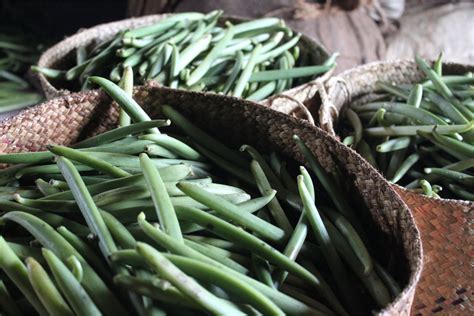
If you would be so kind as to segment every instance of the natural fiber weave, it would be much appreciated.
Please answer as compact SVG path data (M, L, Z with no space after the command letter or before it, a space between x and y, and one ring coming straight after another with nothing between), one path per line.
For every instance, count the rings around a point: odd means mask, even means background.
M172 14L161 14L157 15L150 15L138 18L132 18L114 22L103 24L87 29L81 30L76 34L56 44L43 53L37 63L41 67L62 69L66 69L74 65L74 53L76 48L82 46L88 47L91 44L106 40L111 38L119 32L123 30L135 28L153 24ZM309 58L308 62L315 64L321 64L328 58L328 54L324 47L314 41L303 35L298 44L301 50L301 54L306 54ZM60 83L52 83L42 74L38 74L45 95L49 99L69 93ZM220 18L219 23L224 23L225 21L240 22L247 20L246 18L225 16ZM325 75L317 79L322 78L327 79L329 75Z
M370 210L370 214L359 214L373 238L376 259L385 264L391 256L395 260L390 267L390 271L404 287L403 292L387 307L378 314L383 315L408 315L413 298L416 284L421 272L422 252L418 232L408 208L397 194L376 171L359 156L319 129L307 123L248 101L212 94L195 93L150 86L136 88L135 98L153 118L160 117L160 104L168 104L176 108L196 124L211 134L232 146L248 143L263 151L274 150L303 164L303 159L292 138L292 134L297 134L304 140L323 166L329 171L337 165L340 169L357 204L362 202ZM48 143L70 144L81 138L116 126L117 108L110 105L110 99L102 92L94 90L69 95L49 101L36 107L24 111L19 115L8 120L0 125L0 152L14 152L44 149Z
M321 116L319 120L321 127L331 134L335 134L334 129L323 128L332 125L331 121L338 121L337 113L346 105L355 102L371 93L376 91L376 83L379 81L384 81L396 84L406 84L420 81L425 76L413 60L401 60L378 62L370 63L344 72L331 78L325 84L325 89L327 92L328 98L325 103L320 106L323 108L332 108L336 111L329 111L325 110L324 113L333 113L337 116ZM443 73L447 75L452 74L463 74L470 71L474 71L474 66L467 66L459 64L449 63L443 63Z
M307 83L294 88L290 89L261 101L258 103L273 109L292 116L305 119L311 122L317 119L321 114L320 112L314 119L311 109L319 108L319 103L316 97L321 91L324 83L333 75L334 68L323 75Z
M474 259L474 242L472 225L474 218L474 202L430 198L417 194L412 193L398 186L394 186L412 211L421 235L424 252L424 268L414 301L412 312L416 314L420 313L424 315L439 312L443 314L456 315L463 314L470 315L474 314L474 270L472 266ZM322 101L320 113L326 114L319 117L319 125L332 135L338 134L332 127L337 125L338 113L345 106L351 103L358 103L369 102L375 95L377 81L385 81L400 84L417 82L425 76L418 68L415 62L411 60L399 60L387 62L377 62L358 67L330 79L326 82L324 92L327 92L327 98ZM474 66L469 66L445 63L442 68L445 75L463 74L469 71L474 71Z
M119 32L123 30L136 28L152 24L168 16L166 13L161 15L153 15L137 18L131 18L114 22L106 23L95 26L91 28L78 30L78 33L63 40L46 50L39 58L38 63L39 67L55 68L57 67L61 69L73 60L72 57L76 48L83 46L87 47L92 44L107 40L111 38ZM70 93L68 90L56 88L41 72L38 76L45 96L49 99L62 95Z
M472 315L474 311L473 299L474 281L474 270L472 266L474 257L474 237L473 233L474 203L449 200L438 200L410 192L401 187L395 186L396 190L411 209L421 234L424 253L424 263L422 275L416 293L411 312L416 315L425 315L436 313L443 315Z

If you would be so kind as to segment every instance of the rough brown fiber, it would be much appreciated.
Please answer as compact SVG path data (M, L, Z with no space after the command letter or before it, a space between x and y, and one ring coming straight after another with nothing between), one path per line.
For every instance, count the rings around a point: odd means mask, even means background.
M87 46L93 43L109 39L122 30L140 27L152 24L169 15L163 14L161 15L154 15L137 18L132 18L115 22L101 24L91 28L79 30L77 34L69 37L50 48L41 55L38 61L38 67L55 67L64 63L64 60L70 57L76 48L82 46ZM38 74L39 79L43 90L48 99L53 98L60 95L67 94L68 90L59 90L51 84L47 78L42 74Z
M474 272L472 265L474 258L474 238L472 225L474 218L474 203L456 201L452 202L445 200L441 201L412 193L400 187L395 187L399 194L411 208L420 232L423 243L424 255L424 267L413 306L413 313L430 314L433 310L440 309L441 314L461 314L472 315L474 311L473 295L474 285ZM453 306L457 301L461 302ZM440 280L444 280L441 285Z
M474 273L472 266L474 259L474 242L472 225L474 218L474 202L454 200L435 199L412 193L396 185L396 189L412 211L421 234L425 261L421 279L418 286L412 310L414 314L420 313L424 315L436 312L443 314L457 315L461 314L472 315L474 311L473 301ZM337 134L331 126L337 126L337 113L346 105L364 100L368 102L376 89L375 85L377 81L387 81L397 84L417 82L425 76L418 68L413 60L399 60L388 62L377 62L355 68L330 79L324 84L329 98L323 100L321 107L327 115L319 117L320 126L333 135ZM443 74L462 74L474 70L474 66L468 66L456 64L443 64Z
M417 82L425 77L414 61L410 60L401 60L377 62L371 63L351 69L331 78L325 84L325 89L328 95L328 101L321 107L334 107L338 112L346 105L372 92L376 91L376 86L377 81L386 81L396 84L400 84ZM467 66L459 64L447 63L443 63L443 73L448 74L462 74L474 70L474 66ZM320 117L321 126L327 125L327 122L337 120L337 117L325 116L327 117ZM334 135L334 130L327 130L327 132Z
M305 141L321 163L330 171L336 165L340 167L356 200L365 204L370 211L368 219L374 226L374 240L377 245L381 243L377 249L377 258L385 263L390 253L396 254L395 270L391 271L404 286L404 290L397 299L380 313L380 315L408 315L413 298L415 287L421 272L422 252L418 232L409 210L399 196L383 179L376 170L362 160L360 156L351 151L321 130L309 124L253 103L234 98L210 94L195 93L150 86L136 88L135 98L153 118L160 117L159 104L168 104L176 108L196 124L216 137L236 146L246 143L250 144L261 150L274 150L296 160L300 163L305 163L292 138L292 134L298 134ZM103 92L93 91L71 94L42 104L35 108L25 110L21 115L11 118L0 125L0 135L16 141L14 146L2 146L0 152L13 152L44 149L48 143L70 144L76 141L79 134L89 134L116 126L116 108L108 103L108 98ZM29 138L32 126L39 131L33 147ZM91 113L101 113L93 117ZM51 132L53 125L55 131Z
M38 62L38 66L49 68L70 66L69 62L76 48L80 46L87 46L95 42L110 39L120 31L124 30L153 24L170 15L168 14L161 14L159 15L151 15L138 18L132 18L110 23L103 24L87 29L82 30L76 34L58 43L50 48L42 54ZM308 54L311 63L317 64L321 64L327 59L328 55L324 47L310 39L302 35L299 45L303 54ZM48 99L65 94L70 92L61 88L48 80L43 74L38 74L43 91ZM222 17L219 21L229 20L233 22L240 22L246 19L234 17ZM327 75L318 78L327 79Z
M321 91L322 84L332 76L333 70L328 71L328 72L312 81L294 88L290 89L261 101L259 103L281 112L287 114L300 118L307 119L307 115L306 115L300 111L300 104L302 104L308 109L319 109L319 102L317 102L316 97ZM314 112L309 114L317 121L319 114L314 115Z

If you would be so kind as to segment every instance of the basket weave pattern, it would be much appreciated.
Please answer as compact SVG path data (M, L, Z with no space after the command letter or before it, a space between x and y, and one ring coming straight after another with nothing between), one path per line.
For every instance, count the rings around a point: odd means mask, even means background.
M64 66L72 58L76 48L83 46L88 46L93 43L100 42L111 38L121 31L149 25L156 23L173 14L159 14L155 15L150 15L142 17L126 19L114 22L102 24L88 29L81 30L76 34L56 44L43 53L37 63L41 67L51 68ZM321 64L328 58L328 54L324 47L303 35L298 44L301 49L301 53L308 54L310 62L314 64ZM43 91L48 99L69 93L67 90L59 90L42 74L38 74ZM239 17L224 16L219 20L222 22L228 20L232 22L241 22L247 19ZM328 79L330 71L314 80L324 81ZM294 88L289 90L293 96L299 90ZM295 104L292 104L291 110L295 110ZM278 103L276 103L273 108L278 109ZM307 94L312 91L306 92L306 88L302 91ZM303 88L308 86L302 85Z
M261 150L274 150L301 163L303 159L292 138L292 134L297 134L305 141L324 167L330 172L336 165L340 167L355 197L365 204L370 211L369 219L374 223L376 236L375 241L380 241L382 246L377 249L377 259L383 261L390 254L395 254L396 261L392 272L404 286L404 290L392 303L378 314L383 315L408 315L413 298L416 285L421 272L422 253L419 235L410 211L398 195L375 170L357 155L319 129L309 124L253 103L234 98L210 94L186 92L159 87L147 86L136 89L135 98L152 117L160 117L160 104L168 104L176 108L196 124L214 136L224 140L230 145L250 144ZM117 109L103 92L93 91L72 94L49 101L37 107L26 110L19 115L8 120L0 125L0 134L4 138L12 141L11 146L2 144L0 152L13 152L44 149L48 143L71 144L81 137L109 129L116 125ZM37 131L33 136L31 130Z
M474 279L474 272L472 266L474 259L474 237L473 233L474 207L473 203L443 200L441 201L418 195L397 186L396 190L411 208L422 237L424 254L424 267L413 305L412 310L415 315L425 315L438 312L442 314L458 314L472 315L474 311L473 301Z
M474 241L472 224L474 219L474 202L430 198L417 194L412 193L401 187L393 186L411 209L421 235L424 252L424 267L413 305L412 314L423 315L439 312L443 314L457 315L461 314L470 315L474 314L474 270L472 265L474 261ZM325 109L322 113L331 113L331 115L320 116L320 126L332 135L336 134L332 127L337 125L338 112L345 106L351 103L370 102L376 87L377 80L400 84L417 82L425 76L411 59L386 62L377 62L354 68L328 80L325 84L324 89L328 96L322 103L321 107ZM474 66L468 66L456 64L444 64L442 72L448 75L461 74L474 70Z
M39 58L38 63L38 67L54 68L62 65L67 58L71 56L76 48L83 46L87 46L93 43L97 43L111 38L119 32L123 30L137 28L155 23L169 15L163 14L161 15L154 15L128 19L109 23L101 24L88 29L82 29L76 34L61 41L44 52ZM43 91L48 99L69 93L67 90L59 90L51 84L51 82L41 73L38 75Z

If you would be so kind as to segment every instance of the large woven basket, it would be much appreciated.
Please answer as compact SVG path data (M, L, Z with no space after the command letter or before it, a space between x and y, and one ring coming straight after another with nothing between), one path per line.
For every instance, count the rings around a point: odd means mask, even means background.
M321 130L307 123L254 103L234 98L217 95L180 91L149 85L136 88L135 98L153 118L160 117L160 104L168 104L176 108L203 129L232 146L248 143L263 151L273 150L301 164L305 161L294 143L291 135L298 134L305 141L323 166L330 172L338 165L344 175L357 203L365 204L370 211L366 216L360 215L371 232L376 252L375 256L383 263L387 263L389 257L394 258L394 264L390 265L390 271L403 286L404 290L392 303L378 314L383 315L408 315L415 292L415 288L421 272L422 252L418 231L409 210L400 197L372 167L351 151ZM93 90L84 92L71 94L51 100L36 107L24 111L0 125L0 152L34 151L44 149L48 143L70 144L83 137L110 129L116 125L118 113L116 107L103 92Z
M112 38L115 35L122 30L131 29L153 24L171 15L169 14L160 14L158 15L152 15L136 18L132 18L114 22L103 24L87 29L81 30L76 34L56 44L43 53L38 62L39 67L66 69L73 66L75 49L81 46L85 46ZM328 54L324 47L314 41L303 35L298 44L301 50L301 54L307 54L309 62L315 64L321 64L328 58ZM43 91L48 99L61 95L69 93L60 83L53 83L47 79L44 75L39 74L39 78ZM222 17L219 22L222 23L228 20L235 22L245 21L245 18L237 17ZM290 109L285 112L292 112L301 107L299 103L292 103ZM323 81L329 77L329 72L315 79L319 81ZM308 83L308 89L311 89L311 83ZM275 108L278 109L278 104L275 104Z
M430 198L410 192L394 184L395 189L405 201L412 211L421 235L424 252L424 267L412 310L414 314L428 314L439 312L443 314L456 315L463 314L470 315L474 314L474 270L472 266L474 259L474 240L473 235L474 203L466 201L439 199ZM376 81L385 81L400 84L417 82L425 76L418 68L415 62L410 60L393 61L372 63L349 70L329 79L321 91L321 103L319 121L320 126L333 136L338 132L334 128L337 124L338 114L341 109L352 102L367 102L374 96ZM462 74L474 70L474 66L468 66L457 64L444 64L443 73L448 74Z

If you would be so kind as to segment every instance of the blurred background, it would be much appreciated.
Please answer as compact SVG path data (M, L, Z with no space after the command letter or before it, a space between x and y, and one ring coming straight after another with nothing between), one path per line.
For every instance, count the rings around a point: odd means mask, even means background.
M338 51L342 54L339 59L337 72L362 64L376 60L412 57L417 53L429 58L435 58L440 51L444 52L445 60L474 64L474 1L418 0L249 0L244 1L214 0L199 1L191 0L105 0L98 1L87 0L0 0L0 28L14 28L18 31L30 33L46 45L50 45L87 27L128 17L168 12L198 11L203 12L221 9L228 15L252 17L274 16L283 18L293 28L317 40L330 51Z

